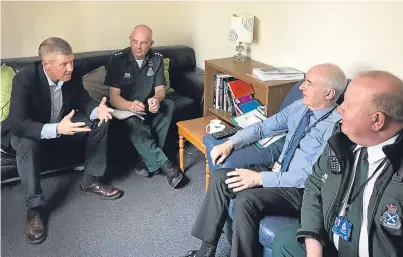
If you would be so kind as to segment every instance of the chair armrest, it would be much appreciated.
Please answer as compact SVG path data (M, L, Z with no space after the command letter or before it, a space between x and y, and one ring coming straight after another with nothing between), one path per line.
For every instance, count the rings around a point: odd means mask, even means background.
M196 67L194 71L188 71L175 74L172 78L172 83L171 85L175 90L178 93L193 99L198 103L202 104L202 102L204 91L204 71L201 69Z

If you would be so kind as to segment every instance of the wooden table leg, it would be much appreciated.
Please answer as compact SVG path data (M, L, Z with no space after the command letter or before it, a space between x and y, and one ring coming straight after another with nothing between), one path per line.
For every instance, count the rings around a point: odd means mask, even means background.
M179 163L180 169L183 173L184 171L184 137L180 135L179 136Z
M206 175L205 188L206 192L208 189L210 178L210 174L209 167L207 159L207 156L206 159Z

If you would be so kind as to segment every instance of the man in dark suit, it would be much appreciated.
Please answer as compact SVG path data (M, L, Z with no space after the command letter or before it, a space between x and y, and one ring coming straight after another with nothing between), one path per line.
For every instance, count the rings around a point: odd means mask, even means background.
M106 98L98 105L93 101L83 86L81 77L73 71L73 62L74 58L71 47L66 41L60 38L51 37L42 42L39 48L39 52L42 62L37 64L35 68L22 70L14 77L13 81L9 116L2 124L2 149L11 149L15 151L18 171L26 197L27 219L25 235L30 243L37 244L45 240L47 233L46 226L43 221L43 208L45 201L41 188L39 178L41 170L41 156L48 151L57 152L69 144L73 144L85 138L86 147L85 152L85 170L80 185L80 190L86 193L99 196L104 199L115 199L121 196L121 190L103 184L96 179L104 175L107 161L107 141L108 121L112 118L111 113L114 111L106 106Z

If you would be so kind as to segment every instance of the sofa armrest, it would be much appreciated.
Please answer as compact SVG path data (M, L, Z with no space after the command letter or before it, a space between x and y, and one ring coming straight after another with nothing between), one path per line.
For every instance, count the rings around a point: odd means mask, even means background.
M171 86L175 89L176 92L187 97L191 98L201 105L203 97L204 91L204 70L196 67L194 71L188 71L179 73L181 74L176 74L176 76L172 77L172 82Z

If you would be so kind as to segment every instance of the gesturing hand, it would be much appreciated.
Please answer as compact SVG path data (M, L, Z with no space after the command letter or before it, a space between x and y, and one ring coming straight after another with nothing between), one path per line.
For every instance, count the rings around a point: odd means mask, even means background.
M75 113L73 109L69 114L64 117L57 125L56 130L57 128L57 134L62 135L74 135L75 133L82 132L88 132L92 130L87 126L86 126L85 122L72 122L71 120Z
M227 172L227 176L232 178L230 178L226 179L225 182L228 186L228 188L233 189L233 192L239 192L246 189L256 187L260 185L262 185L262 178L261 173L259 173L255 171L247 169L235 169L235 171Z
M159 110L160 104L159 100L154 97L148 99L149 111L152 113L157 113Z
M225 159L229 156L230 153L233 148L233 144L229 141L226 141L226 142L219 145L213 147L213 148L210 152L210 157L211 155L212 162L214 165L223 163Z
M107 122L107 121L112 119L112 115L111 114L114 110L111 108L107 107L106 103L107 99L108 98L104 97L103 98L100 104L99 104L97 112L98 118L100 121L98 124L99 127L103 122Z
M145 107L143 103L137 100L133 101L130 107L130 111L138 113L143 113L145 111Z

